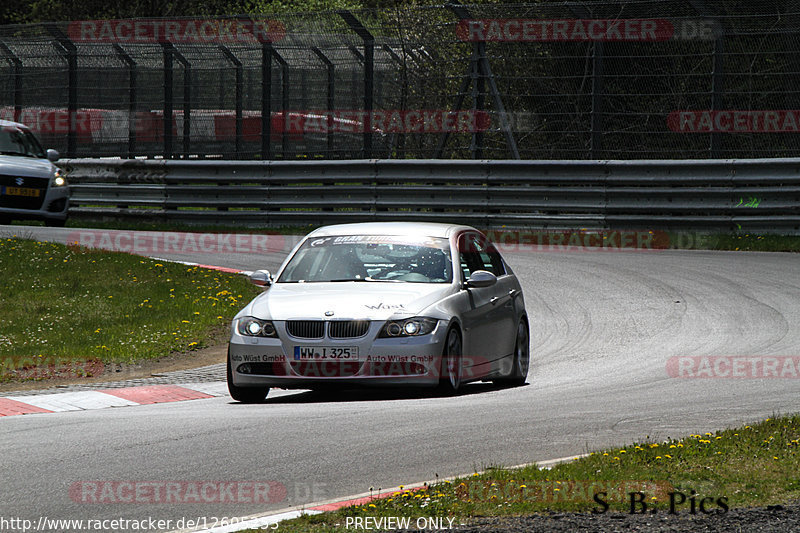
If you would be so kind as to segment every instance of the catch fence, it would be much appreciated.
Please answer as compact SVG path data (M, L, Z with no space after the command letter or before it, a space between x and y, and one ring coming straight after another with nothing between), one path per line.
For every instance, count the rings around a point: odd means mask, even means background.
M71 157L274 159L427 158L492 159L658 159L800 157L800 5L796 2L678 0L588 1L582 2L551 1L527 4L449 5L282 15L239 16L222 19L149 19L68 22L0 27L0 117L23 121L38 131L46 144Z

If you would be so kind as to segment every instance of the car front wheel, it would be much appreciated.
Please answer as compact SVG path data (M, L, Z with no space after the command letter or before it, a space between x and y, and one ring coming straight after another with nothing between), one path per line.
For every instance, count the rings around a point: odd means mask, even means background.
M445 394L455 394L460 388L462 384L462 346L461 335L458 329L454 327L448 332L441 361L441 368L439 384L439 391Z

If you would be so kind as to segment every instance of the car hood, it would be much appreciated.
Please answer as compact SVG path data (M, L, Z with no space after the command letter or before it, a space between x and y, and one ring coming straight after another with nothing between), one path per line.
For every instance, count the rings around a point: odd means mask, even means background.
M249 314L260 318L278 320L301 319L358 319L385 320L393 316L413 316L449 294L455 289L449 284L364 282L337 282L333 283L282 283L274 284L250 304Z
M49 160L29 157L18 156L0 155L0 173L8 175L38 177L48 177L54 172L54 166Z

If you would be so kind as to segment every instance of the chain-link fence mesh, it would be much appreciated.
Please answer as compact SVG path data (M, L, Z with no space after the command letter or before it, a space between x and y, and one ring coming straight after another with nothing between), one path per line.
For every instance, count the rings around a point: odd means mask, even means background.
M636 2L545 2L533 4L454 5L222 19L141 19L122 21L90 21L0 27L0 117L25 122L39 133L44 143L68 156L280 158L463 158L586 159L775 157L800 156L800 119L800 0L754 2L689 0Z

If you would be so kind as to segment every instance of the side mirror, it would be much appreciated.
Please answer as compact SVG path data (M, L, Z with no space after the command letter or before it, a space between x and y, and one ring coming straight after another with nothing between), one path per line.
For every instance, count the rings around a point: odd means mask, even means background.
M54 149L48 149L46 152L46 156L49 161L54 162L58 161L60 157L60 155L58 151Z
M473 272L465 284L467 288L478 288L489 287L497 283L497 277L493 273L483 270L478 270Z
M249 277L250 282L255 285L263 287L270 286L272 283L272 278L270 272L267 270L258 270L251 273Z

